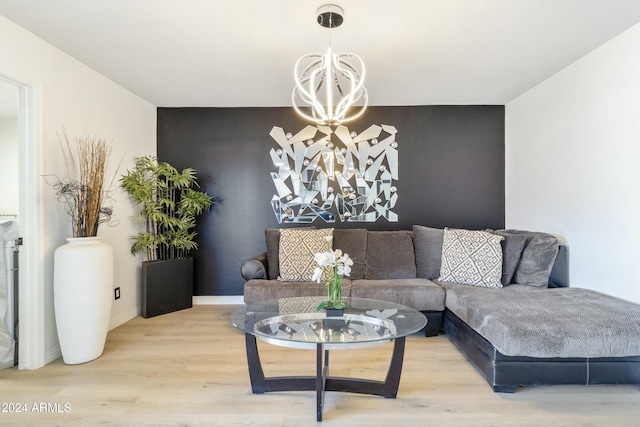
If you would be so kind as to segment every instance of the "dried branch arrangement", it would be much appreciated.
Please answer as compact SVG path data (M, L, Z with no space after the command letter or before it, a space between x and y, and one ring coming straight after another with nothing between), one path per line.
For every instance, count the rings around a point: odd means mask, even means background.
M73 237L89 237L97 235L98 227L101 223L109 222L113 213L113 208L104 205L109 199L109 194L113 181L106 183L107 174L111 152L111 148L105 140L93 135L84 135L76 138L74 149L65 130L63 134L64 142L60 141L67 172L67 177L61 179L56 176L47 182L55 191L56 198L64 204L72 223Z

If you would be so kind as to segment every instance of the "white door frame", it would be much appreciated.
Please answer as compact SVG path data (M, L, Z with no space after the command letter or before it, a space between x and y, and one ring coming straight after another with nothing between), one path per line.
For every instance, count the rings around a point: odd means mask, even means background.
M0 79L18 87L19 183L19 231L24 243L20 248L18 282L19 347L18 352L18 369L37 369L45 365L45 327L44 256L43 209L41 168L42 136L41 96L42 90L41 86L29 86L6 76L0 75Z

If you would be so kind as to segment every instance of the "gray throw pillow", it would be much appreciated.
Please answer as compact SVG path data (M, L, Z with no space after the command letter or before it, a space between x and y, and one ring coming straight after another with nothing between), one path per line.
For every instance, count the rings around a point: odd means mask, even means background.
M433 228L417 225L413 225L413 241L415 250L416 268L416 273L418 278L423 278L432 280L437 279L440 273L444 229Z
M521 284L542 287L548 287L549 277L558 253L559 243L556 237L547 233L508 229L503 231L513 234L523 234L527 236L525 244L520 261L514 275L513 280L516 284Z
M511 233L505 230L492 230L492 232L505 238L501 243L503 254L503 258L502 277L501 281L504 286L511 284L513 279L514 274L520 261L523 250L526 242L527 236L523 234L519 234Z
M343 253L347 253L354 263L351 267L351 272L349 278L353 280L358 279L362 279L365 277L366 263L367 237L367 229L334 229L333 236L333 249L341 249Z
M279 251L280 233L280 229L266 228L265 231L265 236L267 253L267 257L268 279L274 280L278 278L279 274Z
M414 246L412 240L412 235L411 231L405 230L399 231L369 231L367 239L367 256L365 278L373 280L380 279L395 279L416 278L416 270Z

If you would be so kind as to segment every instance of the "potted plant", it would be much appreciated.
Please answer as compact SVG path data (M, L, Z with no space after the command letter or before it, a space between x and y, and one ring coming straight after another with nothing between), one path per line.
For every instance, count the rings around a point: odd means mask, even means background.
M54 189L57 199L63 203L72 225L72 237L66 239L68 243L56 249L54 256L54 305L57 330L64 362L68 364L84 363L100 356L103 352L111 312L113 281L113 253L111 245L101 241L97 234L99 225L110 220L113 210L105 204L109 201L110 184L107 180L111 150L106 141L94 135L86 135L76 138L75 145L71 143L65 130L61 144L67 173L67 177L45 176L45 180Z
M131 254L142 253L145 259L142 264L142 316L147 318L191 307L193 292L193 259L188 256L191 250L197 249L197 244L194 240L196 234L193 230L196 224L195 218L213 205L213 198L204 192L197 190L198 186L196 171L190 167L181 172L166 162L159 162L155 156L146 156L135 159L135 167L120 178L121 187L129 194L132 201L140 207L139 214L132 220L144 226L143 230L131 238L133 242L131 248Z

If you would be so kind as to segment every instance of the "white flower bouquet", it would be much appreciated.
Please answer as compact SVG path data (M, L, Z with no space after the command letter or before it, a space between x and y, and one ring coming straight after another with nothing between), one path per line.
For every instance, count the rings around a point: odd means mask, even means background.
M318 266L314 269L313 279L319 283L322 280L326 281L327 287L327 301L322 302L317 308L318 311L328 308L343 309L347 306L342 300L341 295L342 286L341 281L343 276L349 276L353 262L347 253L343 253L341 249L332 250L332 236L326 236L327 246L327 251L315 254L314 259Z

